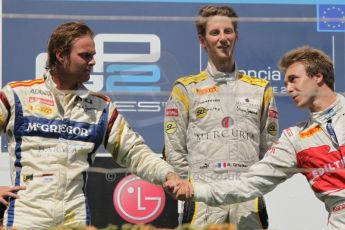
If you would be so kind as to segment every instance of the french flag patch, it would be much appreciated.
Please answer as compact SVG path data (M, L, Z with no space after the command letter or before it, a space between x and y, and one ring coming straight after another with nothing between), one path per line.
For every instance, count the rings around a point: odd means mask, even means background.
M217 164L216 162L216 166L218 169L222 169L229 168L230 167L230 163L224 162L218 162Z

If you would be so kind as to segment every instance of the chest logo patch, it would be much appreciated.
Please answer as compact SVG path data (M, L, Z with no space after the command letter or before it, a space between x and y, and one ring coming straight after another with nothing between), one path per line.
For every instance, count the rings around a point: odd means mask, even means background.
M318 124L318 126L311 128L305 131L303 131L299 133L300 137L300 138L304 139L303 138L309 137L323 130L321 128Z
M194 93L197 95L202 95L215 93L219 91L219 90L218 86L212 86L210 87L200 88L196 88L194 89Z
M198 107L196 110L196 117L200 119L200 118L204 118L207 114L207 110L208 111L206 108L202 107Z
M177 126L175 122L169 121L170 122L165 122L165 132L168 134L172 134L176 132L177 128Z
M222 127L227 128L228 128L234 124L234 122L232 118L228 116L223 118L221 123L222 125Z

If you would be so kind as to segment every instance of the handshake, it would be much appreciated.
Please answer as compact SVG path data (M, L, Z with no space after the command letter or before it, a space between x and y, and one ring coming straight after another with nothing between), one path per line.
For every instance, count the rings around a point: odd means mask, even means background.
M187 200L192 200L194 196L194 191L192 183L190 181L182 179L175 174L175 175L171 175L171 177L168 176L166 181L163 185L164 190L168 193L175 199L186 201Z

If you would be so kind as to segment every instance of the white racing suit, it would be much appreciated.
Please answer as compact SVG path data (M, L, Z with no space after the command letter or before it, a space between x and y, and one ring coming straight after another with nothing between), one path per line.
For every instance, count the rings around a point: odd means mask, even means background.
M226 75L219 72L216 74L208 64L208 68L197 75L184 77L177 80L172 90L171 96L167 104L165 112L165 156L168 163L174 166L175 171L184 177L196 182L209 183L213 181L225 181L237 177L239 173L259 160L274 141L278 127L278 115L272 91L268 81L248 76L237 72ZM194 204L185 203L184 214L184 223L190 221L194 227L203 227L209 224L217 224L229 222L236 225L238 229L261 229L267 227L267 214L264 203L263 198L259 197L247 202L231 205L216 205L219 207L211 207L201 202Z
M320 200L324 202L329 215L328 228L331 230L345 229L345 173L344 169L345 161L345 98L341 95L337 93L337 99L335 103L327 109L321 112L311 113L309 120L284 130L280 138L270 149L262 160L254 165L245 173L236 180L230 181L223 181L207 184L194 182L195 196L195 200L205 202L214 205L235 203L247 200L264 194L272 190L278 185L296 173L300 172L304 174L315 194Z
M129 167L139 176L151 182L160 184L164 182L168 172L172 172L173 168L161 159L158 154L154 154L144 143L143 139L131 129L123 117L114 106L108 97L88 91L83 85L79 90L65 94L56 89L49 73L45 73L45 79L10 83L4 87L0 94L0 129L8 135L8 150L10 157L11 177L13 185L25 185L27 190L18 191L19 199L11 199L4 218L4 227L23 229L45 229L59 224L70 225L90 225L90 215L85 190L88 169L92 164L95 157L95 152L100 144L104 144L106 150L112 154L114 160L122 166Z

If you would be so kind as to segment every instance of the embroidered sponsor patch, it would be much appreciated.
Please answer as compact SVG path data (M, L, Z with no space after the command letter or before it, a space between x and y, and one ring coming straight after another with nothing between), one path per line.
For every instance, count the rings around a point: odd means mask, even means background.
M168 134L172 134L176 132L177 126L175 122L169 121L170 122L165 122L165 132Z
M177 117L179 115L178 108L167 108L165 111L165 116L168 117Z
M272 136L276 136L277 132L277 128L278 126L276 122L272 122L268 125L267 130L267 132Z
M259 103L255 100L249 100L249 98L238 98L236 102L235 101L236 109L236 110L239 114L247 116L257 116L260 107Z
M47 96L52 97L52 95L50 91L46 91L39 89L31 89L30 93L33 94L38 94Z
M333 209L333 212L337 212L341 210L345 209L345 203L341 203L343 204L336 205Z
M206 116L207 114L207 109L203 107L198 107L196 110L196 117L198 118L202 118Z
M275 147L271 147L267 150L267 154L268 153L274 154L276 150L276 148Z
M276 110L270 109L269 108L268 115L270 117L276 119L278 119L279 114L278 113Z
M227 139L229 138L241 140L253 140L255 139L255 135L251 133L244 131L245 130L236 129L229 127L231 128L219 130L212 130L208 132L202 132L198 133L196 132L194 133L196 140L196 141L213 140L226 138Z
M228 128L234 124L234 122L232 118L228 116L226 117L224 117L221 122L222 127L227 128Z
M276 145L280 144L279 140L275 140L277 141L274 141L272 146L267 150L267 153L272 153L273 155L276 151Z
M44 105L54 106L54 101L50 99L48 99L37 97L29 97L29 103L33 103L36 102L40 104L46 104Z
M67 210L65 214L64 221L64 223L70 223L75 221L76 212L73 210Z
M216 98L214 99L207 99L203 100L198 103L200 105L204 104L208 104L217 103L217 104L221 102L221 100Z
M225 168L230 167L230 163L228 162L217 162L216 165L217 168Z
M209 163L204 163L204 165L200 166L200 169L205 169L209 168Z
M305 131L300 132L299 134L300 138L304 138L309 137L323 130L321 128L318 124L318 126L311 128Z
M249 167L245 164L243 163L239 163L223 162L216 162L215 165L215 169L213 170L218 171L228 170L232 167L235 168L245 168Z
M45 173L41 175L43 176L43 182L45 183L49 183L53 181L54 179L53 173Z
M30 111L34 111L40 113L40 114L49 115L53 113L53 108L50 107L45 105L35 104L28 104L28 110Z
M37 132L50 133L57 133L61 134L63 133L77 135L83 137L88 137L89 135L89 130L86 128L71 125L63 124L48 124L36 122L30 122L28 123L27 124L27 128L25 129L25 133L29 133L33 132L33 133Z
M196 88L194 89L194 93L198 95L210 94L218 92L219 88L218 90L218 86L212 86L210 87L200 88Z
M293 133L290 128L286 128L288 129L285 129L285 133L286 131L287 135L291 137L292 135L293 137Z
M28 175L23 175L23 182L26 183L33 180L33 174L26 174Z

